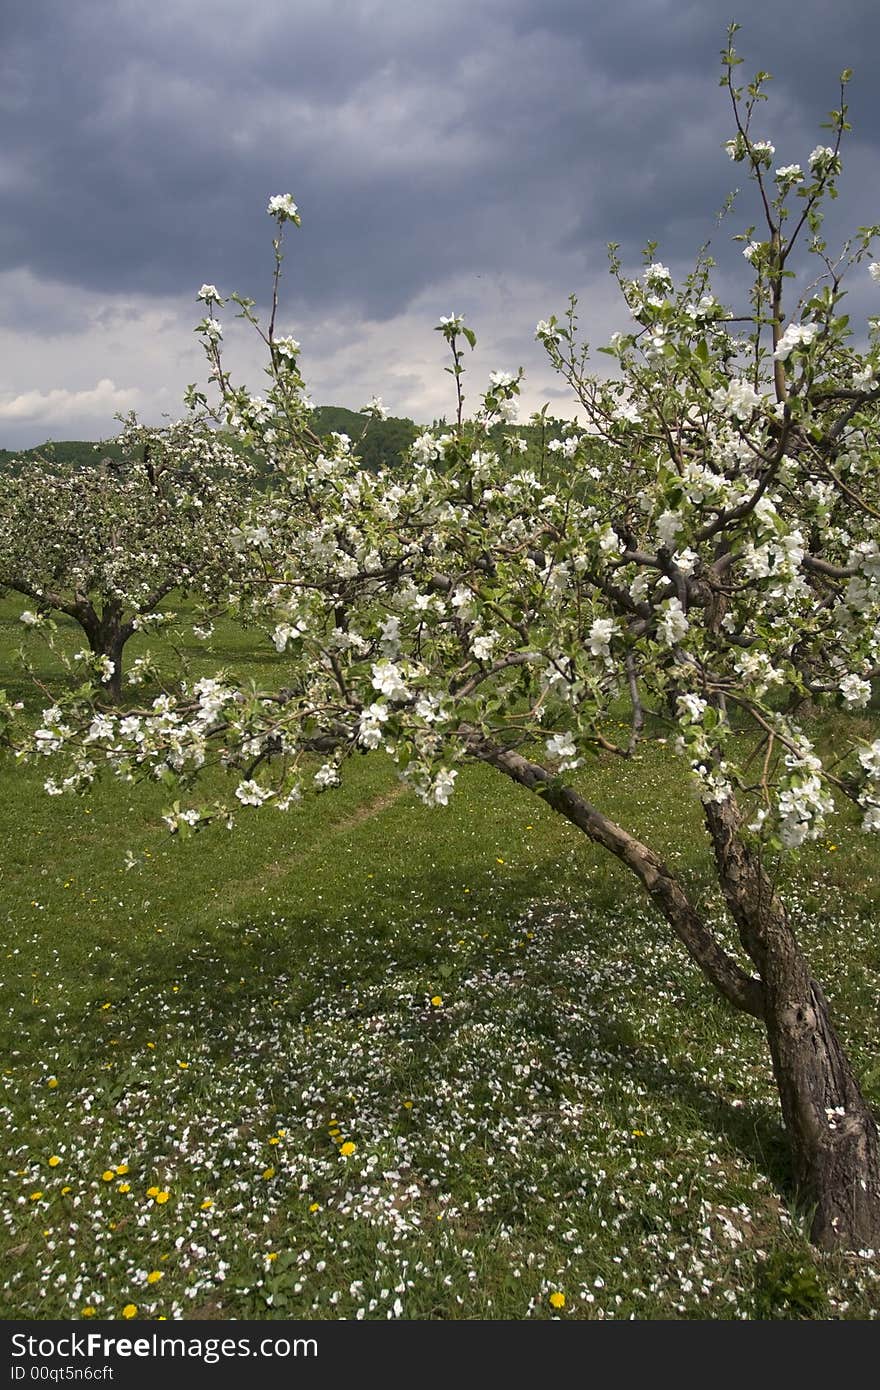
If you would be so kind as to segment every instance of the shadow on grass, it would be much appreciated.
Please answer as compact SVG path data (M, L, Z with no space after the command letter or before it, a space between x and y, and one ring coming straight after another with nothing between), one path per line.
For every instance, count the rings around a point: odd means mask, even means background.
M102 1077L105 1100L115 1104L127 1085L137 1083L137 1055L156 1037L189 1038L217 1063L237 1056L258 1017L278 1022L294 1047L322 999L337 999L341 1024L400 1008L393 982L396 974L446 980L444 993L477 968L504 979L514 971L530 986L529 971L545 972L548 957L532 962L515 948L522 935L511 931L522 915L504 910L522 906L509 884L492 906L496 914L488 939L472 941L469 955L446 977L448 939L421 925L404 932L398 925L365 919L354 931L342 932L339 924L313 913L287 917L283 923L268 917L220 923L188 949L184 942L158 941L142 951L109 1011L96 1002L65 1020L68 1076ZM679 1065L673 1065L635 1036L622 1007L618 1013L600 983L591 994L577 983L587 1016L572 1021L554 1007L552 992L542 993L532 1016L525 1016L522 1027L552 1051L557 1039L576 1057L600 1053L602 1080L612 1092L620 1079L643 1087L672 1125L672 1133L704 1132L766 1176L780 1195L791 1195L791 1171L784 1131L758 1107L735 1106ZM412 1051L411 1072L431 1072L459 1026L468 1027L480 1005L478 992L462 1021L428 1012L432 1026L416 1026L402 1016L394 1024ZM602 916L596 920L596 959L612 959L612 940L603 941ZM279 1084L286 1068L282 1054L278 1058ZM703 1043L715 1047L715 1027ZM37 1050L39 1038L31 1036L27 1048Z
M766 1114L746 1105L735 1106L711 1089L699 1084L682 1068L663 1064L645 1051L630 1050L627 1059L629 1072L655 1095L664 1096L680 1109L683 1125L692 1114L705 1132L715 1134L727 1141L728 1145L768 1179L778 1193L788 1199L793 1198L793 1176L789 1147L782 1124L769 1119Z

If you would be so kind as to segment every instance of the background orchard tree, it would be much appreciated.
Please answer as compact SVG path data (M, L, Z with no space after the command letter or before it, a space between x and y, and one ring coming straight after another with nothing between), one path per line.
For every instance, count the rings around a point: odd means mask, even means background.
M779 164L763 129L753 130L767 75L740 89L732 31L722 60L736 125L728 151L754 181L764 226L742 234L750 286L741 304L728 308L712 295L707 257L680 287L649 249L643 273L631 279L612 255L632 324L608 346L619 372L613 380L589 375L575 308L539 324L536 332L586 414L587 426L567 425L551 441L555 464L542 478L522 463L520 439L495 427L515 409L520 373L495 371L473 419L465 419L462 383L474 336L456 313L437 325L451 351L457 424L418 437L406 472L370 474L358 470L343 439L321 444L308 436L294 349L274 332L282 233L300 218L290 195L274 197L276 277L269 345L271 386L265 402L233 387L221 364L219 323L211 316L201 327L230 424L276 459L284 483L257 502L243 532L253 563L241 595L289 657L284 689L261 690L218 676L121 719L107 719L74 698L45 713L34 755L66 750L75 762L72 785L89 781L101 761L125 779L160 770L186 789L209 758L218 758L237 778L228 804L175 803L166 820L180 834L245 806L288 807L336 785L352 755L383 748L425 803L446 805L464 761L484 762L556 811L631 870L714 990L765 1028L800 1200L810 1208L813 1239L828 1248L880 1248L880 1153L877 1130L778 886L779 860L835 821L835 836L880 831L880 739L866 740L838 710L866 708L880 647L880 400L877 320L860 349L840 308L847 271L880 282L867 228L834 259L821 238L822 204L836 192L847 107L831 113L831 137L801 164ZM730 915L721 927L702 911L693 885L590 800L590 760L637 748L638 718L627 750L611 738L621 702L638 690L640 704L666 722L703 805L707 856ZM806 238L812 264L802 297L782 306L797 243ZM828 729L814 747L797 718L806 698L826 708Z
M131 417L115 443L121 447L122 459L99 459L87 466L28 461L18 472L0 475L0 583L34 602L21 615L25 626L53 635L52 613L62 613L79 623L88 641L93 671L108 698L118 699L122 691L124 646L136 629L149 630L163 623L160 604L173 590L195 594L207 602L224 597L243 558L236 546L236 522L249 504L255 469L203 420L195 416L164 427L145 427Z

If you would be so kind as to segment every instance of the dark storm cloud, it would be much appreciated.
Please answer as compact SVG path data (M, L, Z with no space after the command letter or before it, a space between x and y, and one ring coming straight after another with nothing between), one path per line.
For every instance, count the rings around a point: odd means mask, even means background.
M269 192L293 190L306 220L295 246L297 290L313 305L345 304L374 318L396 313L427 284L469 267L535 274L558 255L576 256L587 273L601 264L603 242L614 238L631 253L649 236L658 239L667 258L688 257L712 229L712 213L735 180L718 147L729 132L728 113L717 80L728 6L672 0L541 0L444 4L258 0L246 7L223 0L142 3L34 0L6 14L0 63L0 102L5 134L0 173L5 209L0 235L0 268L28 267L34 274L104 292L188 293L205 278L255 294L268 232L263 208ZM761 65L777 74L778 103L767 119L785 159L803 158L819 137L818 121L836 100L836 75L846 63L858 69L851 102L859 139L875 146L880 138L880 98L870 69L858 77L860 58L880 51L880 11L867 0L829 6L822 0L739 3L746 74ZM858 221L879 217L878 208L861 206Z

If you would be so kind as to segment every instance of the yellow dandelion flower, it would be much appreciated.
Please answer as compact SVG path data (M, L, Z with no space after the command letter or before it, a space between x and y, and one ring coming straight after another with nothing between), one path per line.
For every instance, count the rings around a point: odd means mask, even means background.
M32 1201L37 1201L43 1197L43 1193L40 1189L30 1193L29 1199Z
M152 1270L147 1276L147 1282L150 1286L156 1283L164 1277L164 1271Z
M561 1309L565 1306L566 1300L565 1294L558 1291L556 1291L550 1294L549 1301L551 1305L554 1309Z
M101 1175L104 1182L111 1182L116 1175L114 1171L110 1169L106 1169Z
M261 1175L264 1180L268 1180L272 1179L275 1175L275 1169L272 1165L264 1170Z
M430 1003L435 1008L440 1008L443 1004L443 1000L441 996L436 995L431 998Z
M266 1256L266 1260L271 1263L277 1260L278 1256L278 1252L269 1252Z
M155 1199L156 1204L162 1205L168 1202L170 1194L167 1190L157 1192Z
M124 1163L117 1166L115 1171L116 1171L117 1176L123 1176L129 1172L129 1164Z
M53 1168L58 1166L61 1162L61 1158L56 1154L54 1154L49 1157L48 1162L48 1166Z
M149 1040L146 1044L147 1049L155 1050L156 1044Z
M92 1306L87 1304L81 1311L81 1316L85 1318L90 1318L95 1316L97 1310Z
M155 1198L159 1192L159 1188L156 1186L151 1186L146 1190L146 1194L148 1197Z
M632 1130L633 1137L646 1137L646 1132L640 1129Z
M276 1137L271 1137L268 1141L269 1145L275 1146L280 1143L280 1139Z
M347 1157L353 1154L356 1150L356 1144L351 1141L347 1141L342 1144L339 1151L342 1156Z
M137 1306L129 1302L122 1310L122 1317L126 1319L133 1319L137 1314Z
M181 1069L188 1069L190 1065L188 1061L178 1061L178 1067Z
M72 1191L72 1187L70 1185L66 1185L62 1187L61 1192L62 1195L68 1195Z
M411 1100L407 1100L403 1102L403 1107L408 1110L412 1110L414 1102Z
M119 1184L117 1189L119 1193L124 1194L128 1194L131 1190L131 1184L123 1182Z
M321 1209L321 1204L317 1202L313 1202L309 1207L309 1213L315 1213Z
M209 1210L214 1204L212 1199L207 1198L202 1201L200 1209L203 1210Z
M504 859L500 857L496 857L496 863L500 865L504 865L505 861Z
M48 1078L47 1083L48 1088L52 1089L57 1088L59 1083L56 1077L52 1077Z

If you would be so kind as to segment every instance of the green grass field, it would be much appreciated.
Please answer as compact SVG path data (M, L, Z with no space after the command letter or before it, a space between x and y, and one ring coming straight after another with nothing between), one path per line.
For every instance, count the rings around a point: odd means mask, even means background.
M484 767L464 770L449 808L429 811L400 787L387 760L356 758L342 788L285 815L271 809L243 812L233 834L218 826L182 843L160 821L168 794L154 785L101 784L88 798L50 798L41 790L46 768L1 766L4 1186L0 1227L0 1316L7 1318L745 1318L876 1317L880 1311L880 1257L819 1258L804 1240L805 1214L789 1207L786 1150L760 1026L717 1003L631 880L542 804ZM784 869L787 896L870 1096L880 1103L878 860L873 844L844 834L814 846ZM683 868L707 912L720 916L697 805L674 758L654 739L631 764L603 758L583 774L591 796ZM192 659L200 671L226 664L274 680L284 664L258 636L224 623ZM50 700L15 665L21 602L0 604L0 682L35 715ZM59 675L55 658L34 646L37 676L49 688Z

